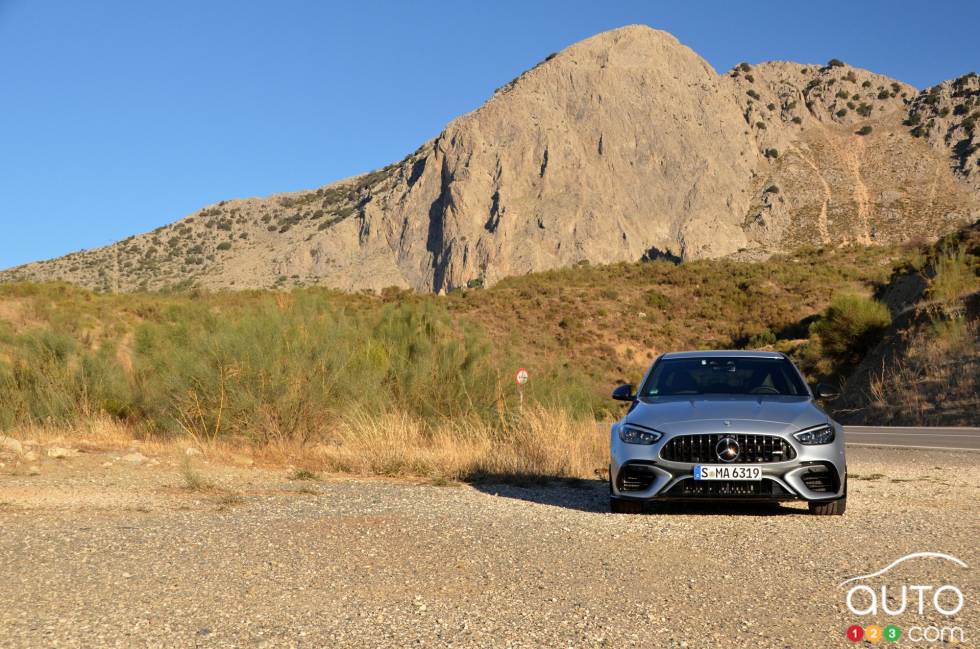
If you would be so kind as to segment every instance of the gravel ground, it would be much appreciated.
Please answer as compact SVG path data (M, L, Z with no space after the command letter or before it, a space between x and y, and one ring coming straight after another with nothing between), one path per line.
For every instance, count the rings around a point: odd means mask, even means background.
M843 633L850 623L959 624L973 647L980 630L977 610L978 454L860 448L850 452L850 502L844 518L814 518L797 504L765 509L688 507L663 513L634 516L608 514L605 484L591 481L572 484L445 486L376 480L290 481L284 471L199 463L200 472L220 488L196 493L184 489L176 457L124 460L118 455L91 452L68 458L35 460L34 476L22 460L0 459L0 647L115 647L562 646L801 647L848 646ZM902 564L908 577L955 583L967 594L967 604L955 618L908 614L892 619L856 618L845 609L841 580L880 569L906 553L929 550L953 554L972 566L966 570L935 559Z

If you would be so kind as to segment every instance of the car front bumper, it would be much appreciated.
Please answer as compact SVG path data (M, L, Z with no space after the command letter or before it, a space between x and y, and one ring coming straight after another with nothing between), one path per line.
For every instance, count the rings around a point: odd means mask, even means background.
M750 463L734 463L729 466L758 466L763 474L759 481L722 481L694 480L694 467L699 463L670 461L661 457L661 450L675 436L666 435L655 444L647 446L623 443L613 429L611 449L610 478L611 496L622 500L657 501L683 500L752 501L804 500L810 502L830 501L846 496L846 471L843 432L838 426L834 443L816 446L804 446L790 435L777 435L793 447L796 456L791 460ZM703 464L725 464L718 460L699 462Z

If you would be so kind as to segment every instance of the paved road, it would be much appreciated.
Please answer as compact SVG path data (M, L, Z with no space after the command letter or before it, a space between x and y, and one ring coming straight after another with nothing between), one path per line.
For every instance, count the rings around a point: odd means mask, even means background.
M886 427L864 426L846 426L847 444L857 446L882 446L912 448L971 450L980 450L980 428L960 427Z

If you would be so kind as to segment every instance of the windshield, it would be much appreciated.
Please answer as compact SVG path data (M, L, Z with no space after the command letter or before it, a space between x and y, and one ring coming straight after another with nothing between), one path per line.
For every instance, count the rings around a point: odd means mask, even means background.
M774 395L807 396L807 390L795 369L787 359L723 357L667 359L659 361L641 389L639 397L715 394L746 395Z

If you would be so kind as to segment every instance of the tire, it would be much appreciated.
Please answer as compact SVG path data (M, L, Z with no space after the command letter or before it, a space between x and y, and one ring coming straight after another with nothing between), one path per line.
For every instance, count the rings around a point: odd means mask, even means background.
M820 516L836 516L843 515L846 510L846 504L847 498L845 497L829 502L808 502L810 514Z
M612 513L621 514L640 514L644 512L644 503L639 501L622 500L617 498L610 498L610 509Z

